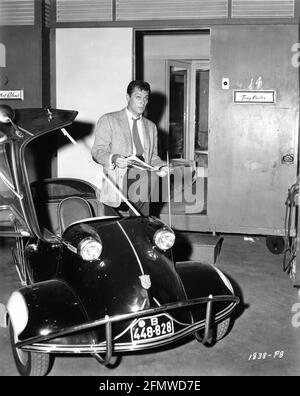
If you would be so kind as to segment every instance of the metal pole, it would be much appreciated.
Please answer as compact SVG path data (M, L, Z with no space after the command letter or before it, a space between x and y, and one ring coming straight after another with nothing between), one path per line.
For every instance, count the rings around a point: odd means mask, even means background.
M167 151L167 167L168 171L167 175L168 179L167 181L168 185L168 218L170 228L172 226L171 217L171 197L170 176L170 172L169 155L169 151Z
M207 303L206 312L205 329L204 336L202 342L203 344L207 342L209 340L210 334L211 323L212 305L212 300L213 296L209 294L208 299L209 299Z

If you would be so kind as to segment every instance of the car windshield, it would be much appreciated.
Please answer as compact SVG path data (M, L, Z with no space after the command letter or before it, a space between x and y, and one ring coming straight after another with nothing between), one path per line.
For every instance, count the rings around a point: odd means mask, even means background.
M13 109L5 105L0 105L0 236L11 236L39 234L35 210L33 206L31 195L31 182L40 178L40 172L45 166L45 158L48 154L49 148L49 141L43 140L43 150L34 143L41 137L46 136L51 132L71 124L75 118L78 112L65 110L33 108L27 109ZM39 155L37 159L36 155L37 151Z
M13 158L12 141L9 141L0 143L0 233L9 233L16 231L16 227L20 231L25 232L27 228L22 213L22 195L18 193L15 181L11 169L13 169Z

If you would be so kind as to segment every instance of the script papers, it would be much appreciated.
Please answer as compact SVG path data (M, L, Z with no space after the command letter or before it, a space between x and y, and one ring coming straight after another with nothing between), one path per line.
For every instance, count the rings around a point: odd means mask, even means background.
M131 156L127 158L128 162L128 165L139 169L151 171L156 171L160 168L156 167L154 167L144 162L134 155Z

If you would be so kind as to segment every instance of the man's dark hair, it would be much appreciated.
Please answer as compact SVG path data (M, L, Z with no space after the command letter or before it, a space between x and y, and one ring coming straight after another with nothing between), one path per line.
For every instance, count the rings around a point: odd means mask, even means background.
M130 82L127 88L127 93L130 97L131 96L135 88L139 89L139 90L148 92L149 96L151 92L150 84L147 82L140 80L134 80Z

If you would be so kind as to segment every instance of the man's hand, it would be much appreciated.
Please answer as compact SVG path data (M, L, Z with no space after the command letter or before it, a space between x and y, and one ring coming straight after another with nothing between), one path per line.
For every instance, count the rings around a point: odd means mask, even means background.
M116 166L120 168L127 168L128 166L128 162L127 158L123 156L118 154L114 154L112 157L112 163Z
M156 174L160 177L165 177L168 173L168 166L162 166L157 172L156 170Z

